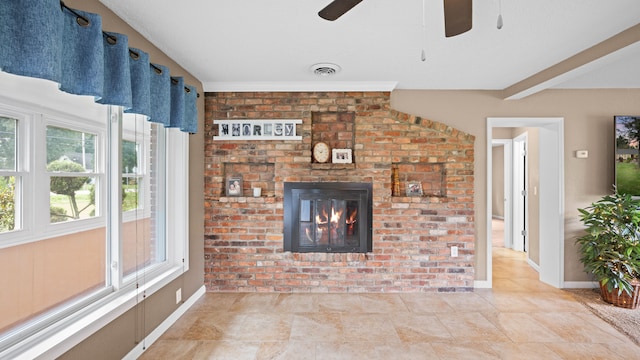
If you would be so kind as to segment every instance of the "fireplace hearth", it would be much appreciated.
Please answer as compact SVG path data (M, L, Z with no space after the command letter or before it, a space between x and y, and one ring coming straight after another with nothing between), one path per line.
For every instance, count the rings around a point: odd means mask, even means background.
M349 253L364 253L372 251L372 183L334 182L285 182L284 187L284 250L294 252Z

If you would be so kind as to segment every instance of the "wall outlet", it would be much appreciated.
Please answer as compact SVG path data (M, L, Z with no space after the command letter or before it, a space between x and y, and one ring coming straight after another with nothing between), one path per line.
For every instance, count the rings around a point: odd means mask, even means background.
M179 288L176 292L176 304L179 304L181 302L182 298L181 288Z
M456 246L451 246L451 257L458 257L458 247Z

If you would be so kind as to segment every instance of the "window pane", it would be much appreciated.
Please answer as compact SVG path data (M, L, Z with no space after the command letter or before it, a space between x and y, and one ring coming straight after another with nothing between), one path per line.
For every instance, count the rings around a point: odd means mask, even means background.
M15 177L9 176L2 176L0 179L0 233L14 230L15 226L15 210L16 206L15 201L16 197L15 192Z
M95 172L95 157L96 134L87 133L59 127L47 126L47 142L46 146L48 171L83 172ZM62 170L52 170L48 168L57 162L72 162L79 165L75 167L67 166Z
M16 144L17 124L17 120L10 118L0 116L0 170L16 171Z
M122 194L122 211L124 212L136 209L143 209L144 207L140 201L142 193L142 187L144 182L144 178L136 175L143 174L143 170L140 164L140 145L133 141L123 140L122 143L122 159L121 170L123 175L122 180L122 185L123 189Z
M139 146L135 141L122 140L122 174L137 174L143 170L139 168Z
M95 198L96 178L84 176L50 176L50 219L51 223L55 223L92 217L96 216Z
M137 209L144 210L144 205L142 201L144 193L144 183L145 181L143 177L135 176L123 176L122 181L123 190L122 193L122 211L124 212L133 210Z
M164 154L164 143L165 129L161 126L148 122L144 116L125 114L123 124L123 134L122 151L122 175L123 197L122 201L123 221L123 276L131 275L148 266L166 261L166 252L164 226L163 196L158 192L164 191L161 187L165 174L163 165L166 160Z

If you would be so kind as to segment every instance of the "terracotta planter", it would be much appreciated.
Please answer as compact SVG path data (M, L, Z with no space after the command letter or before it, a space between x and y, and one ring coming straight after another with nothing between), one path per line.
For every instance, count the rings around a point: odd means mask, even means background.
M611 292L608 291L607 286L600 283L601 296L603 300L615 306L630 309L636 309L640 301L640 281L636 281L638 280L632 282L633 289L632 296L630 296L624 291L619 295L617 289L615 289Z

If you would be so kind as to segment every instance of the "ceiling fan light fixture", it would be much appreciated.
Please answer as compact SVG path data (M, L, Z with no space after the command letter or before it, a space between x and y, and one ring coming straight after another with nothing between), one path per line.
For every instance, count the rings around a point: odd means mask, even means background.
M311 66L310 69L313 74L320 77L325 77L332 76L336 74L341 71L341 67L335 64L331 63L318 63Z

